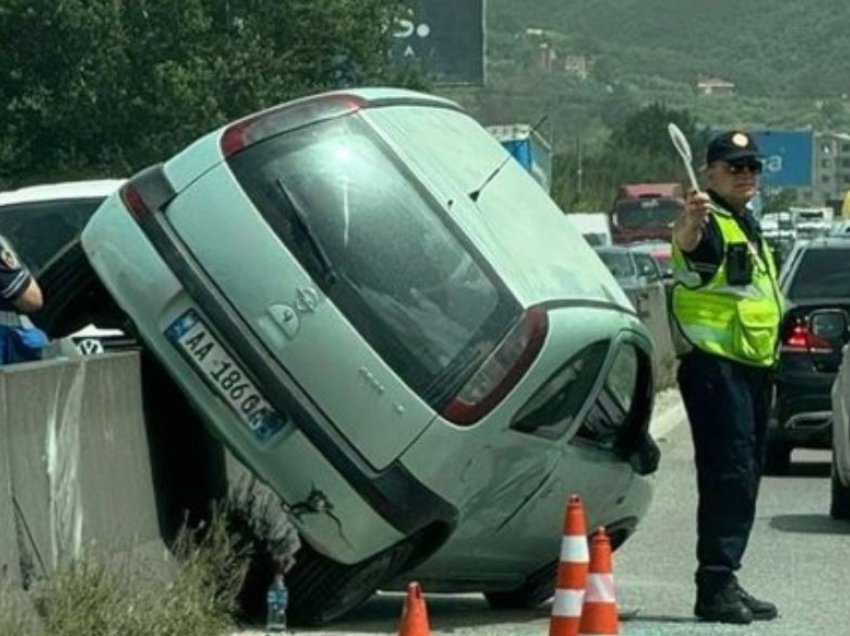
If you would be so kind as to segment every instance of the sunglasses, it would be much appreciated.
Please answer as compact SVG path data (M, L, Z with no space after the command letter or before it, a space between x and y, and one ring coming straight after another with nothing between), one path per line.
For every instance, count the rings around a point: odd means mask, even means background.
M762 163L757 161L746 161L742 162L732 162L724 164L724 167L727 172L732 175L737 175L742 173L747 169L751 174L755 174L757 175L762 173L763 167Z

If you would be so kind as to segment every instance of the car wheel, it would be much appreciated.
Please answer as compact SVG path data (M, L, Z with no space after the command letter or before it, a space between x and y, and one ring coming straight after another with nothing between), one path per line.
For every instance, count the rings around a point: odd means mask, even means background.
M500 610L515 609L529 609L539 606L553 596L557 572L558 562L555 561L529 576L522 585L512 590L495 592L485 592L484 596L491 608Z
M850 520L850 487L843 485L838 476L837 468L833 458L831 474L831 495L830 514L832 518L842 520Z
M287 576L287 581L290 592L290 601L287 613L289 621L292 625L315 626L328 623L340 617L365 602L378 588L381 584L399 573L410 559L416 545L415 539L410 538L360 563L349 565L338 563L320 554L305 543L296 555L297 563Z
M764 473L770 475L785 475L790 471L792 447L787 442L781 441L769 441L767 447L765 466Z

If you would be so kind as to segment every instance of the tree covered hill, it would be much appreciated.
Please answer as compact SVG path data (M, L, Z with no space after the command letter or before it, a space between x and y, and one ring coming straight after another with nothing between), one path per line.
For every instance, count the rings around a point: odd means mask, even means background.
M487 0L487 73L484 87L438 86L435 90L461 103L485 124L538 121L543 114L549 115L542 132L560 152L575 152L579 143L586 148L600 146L638 110L654 103L693 114L701 125L711 127L775 128L841 132L850 131L850 4L833 0L806 3L799 0L535 0ZM695 89L699 76L721 78L736 84L734 97L705 96ZM563 68L567 56L580 56L588 63L586 79ZM541 64L543 46L556 53L548 69Z
M850 93L850 4L839 0L819 0L815 2L791 0L537 0L531 3L514 0L487 0L488 28L494 36L487 52L494 63L511 56L510 48L499 46L501 35L524 33L526 28L540 28L563 37L561 44L569 53L587 55L615 79L643 76L659 77L674 82L694 83L697 75L719 76L735 83L739 94L754 96L829 97Z

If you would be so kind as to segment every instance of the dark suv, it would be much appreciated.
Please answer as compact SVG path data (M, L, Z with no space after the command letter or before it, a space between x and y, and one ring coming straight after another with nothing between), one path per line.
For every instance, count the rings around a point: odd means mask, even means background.
M847 338L846 330L829 330L830 321L818 318L839 309L850 316L850 239L828 237L797 244L791 253L780 277L780 285L788 302L781 327L780 359L774 394L768 440L767 473L782 474L788 471L792 449L796 447L831 448L831 414L830 391L841 360L841 349Z

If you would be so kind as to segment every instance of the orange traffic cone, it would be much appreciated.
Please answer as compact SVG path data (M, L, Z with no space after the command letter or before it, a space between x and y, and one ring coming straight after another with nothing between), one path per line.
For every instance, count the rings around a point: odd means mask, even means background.
M406 599L403 608L399 636L431 636L425 601L420 585L416 582L411 582L408 586Z
M620 634L614 587L610 541L604 528L600 526L592 536L590 551L590 565L579 631L579 636L615 636Z
M579 496L574 494L570 496L564 519L564 526L549 633L552 636L574 636L578 634L588 571L589 558L585 515Z

